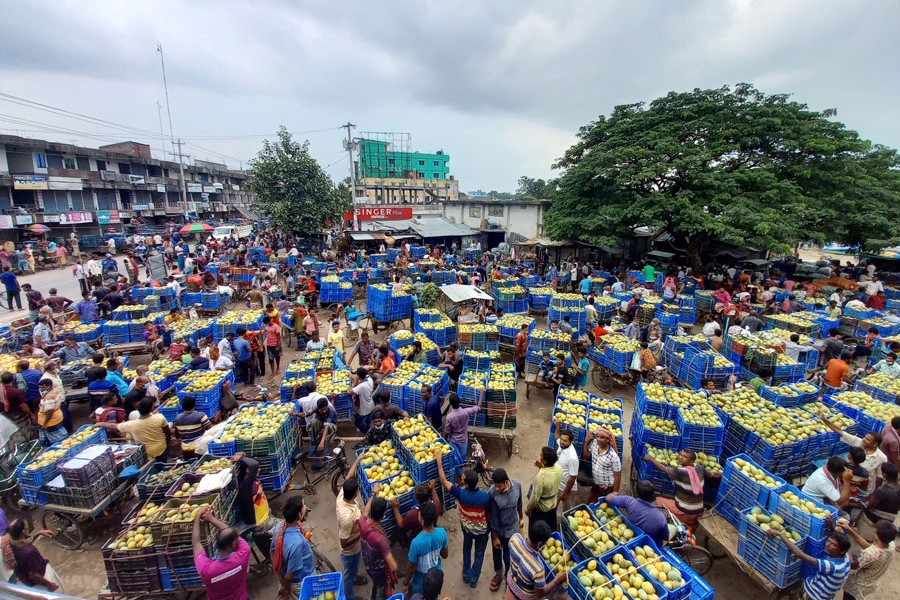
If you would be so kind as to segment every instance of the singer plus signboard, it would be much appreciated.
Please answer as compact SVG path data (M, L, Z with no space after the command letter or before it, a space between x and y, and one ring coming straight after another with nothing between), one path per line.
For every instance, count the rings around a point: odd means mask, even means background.
M408 220L413 218L413 209L410 207L370 206L372 207L358 207L356 210L356 217L358 221L379 220ZM344 221L352 221L354 217L352 213L348 212L344 214Z

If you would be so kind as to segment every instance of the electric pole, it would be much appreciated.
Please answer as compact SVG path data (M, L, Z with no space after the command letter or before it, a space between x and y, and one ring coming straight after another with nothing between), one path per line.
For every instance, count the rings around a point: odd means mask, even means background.
M351 194L351 201L353 220L353 224L354 230L359 231L359 224L357 215L355 195L356 181L356 177L353 156L353 144L351 131L356 125L349 122L342 127L347 129L346 149L348 150L350 162Z
M160 55L165 94L168 119L170 131L170 136L173 146L173 150L175 149L176 141L174 136L168 90L166 73L163 50L161 44L157 44L157 50ZM188 216L188 202L181 149L182 141L179 139L177 143L178 149L177 154L179 158L180 181L182 201L185 213L186 220Z

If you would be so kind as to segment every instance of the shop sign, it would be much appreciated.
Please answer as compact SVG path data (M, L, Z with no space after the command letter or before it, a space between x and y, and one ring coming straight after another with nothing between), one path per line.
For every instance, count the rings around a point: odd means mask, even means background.
M73 224L71 225L93 222L92 213L85 211L74 211L72 212L65 212L59 214L61 224Z
M100 170L100 176L101 180L106 181L110 181L114 182L117 181L117 173L112 170Z
M150 210L150 205L146 204L132 204L132 206L133 210L138 211L145 211Z
M361 221L376 220L405 220L412 219L413 215L413 211L412 207L400 207L375 206L371 207L360 207L356 209L356 218ZM343 216L346 221L353 221L353 214L348 212Z
M97 222L102 225L102 224L121 223L119 211L115 210L109 211L97 211Z
M203 192L208 194L211 193L217 193L219 189L214 186L203 186L202 189Z
M44 190L49 189L48 184L48 175L25 175L13 174L14 189L29 190Z
M28 225L33 224L33 217L30 215L18 215L14 218L17 225Z
M60 177L51 177L49 180L49 190L62 190L79 191L83 190L83 183L80 178Z
M166 185L164 184L157 184L156 187L156 191L160 193L165 193L166 191Z
M203 193L203 186L198 183L187 183L186 188L188 193Z
M8 215L0 215L0 229L12 229L14 226L14 222L12 216Z
M60 215L54 214L45 214L43 218L43 222L46 223L60 223Z

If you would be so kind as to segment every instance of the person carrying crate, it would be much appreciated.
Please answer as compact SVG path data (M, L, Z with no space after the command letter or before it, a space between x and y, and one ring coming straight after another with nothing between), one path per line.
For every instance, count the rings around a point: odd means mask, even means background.
M694 464L696 453L691 450L685 449L680 452L678 456L680 467L671 467L658 461L648 454L644 458L660 470L664 471L672 478L675 485L675 499L657 498L657 503L665 507L693 533L699 526L698 518L703 512L703 505L704 483L706 479L721 477L722 472L709 472L701 465Z

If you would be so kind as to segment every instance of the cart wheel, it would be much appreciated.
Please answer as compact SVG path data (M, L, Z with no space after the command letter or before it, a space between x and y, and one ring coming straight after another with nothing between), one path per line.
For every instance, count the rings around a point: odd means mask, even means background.
M602 392L607 393L611 390L612 384L612 379L608 370L602 366L597 366L592 372L592 379L596 387Z
M720 559L729 556L722 546L711 537L703 533L703 542L702 546L707 550L714 559Z
M76 550L84 543L84 533L81 526L75 518L65 513L46 511L42 517L42 522L43 528L53 532L52 541L62 547L71 550Z
M711 569L713 562L713 557L709 551L702 547L698 546L685 546L680 553L686 564L692 568L701 577Z
M4 512L8 515L17 514L21 509L18 503L22 497L18 486L15 486L2 493L2 505Z

